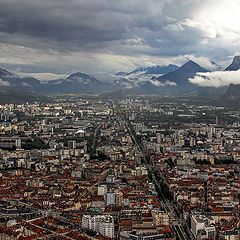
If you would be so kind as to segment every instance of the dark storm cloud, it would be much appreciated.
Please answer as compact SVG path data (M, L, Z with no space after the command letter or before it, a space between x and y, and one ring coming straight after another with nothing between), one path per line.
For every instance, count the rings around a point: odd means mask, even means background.
M26 35L30 37L48 39L51 41L59 41L60 43L66 41L73 41L78 46L91 42L108 41L119 39L121 39L126 30L120 24L117 28L115 24L117 16L116 14L114 21L106 10L102 10L94 3L93 9L84 4L78 4L77 1L36 1L22 0L20 5L18 1L8 1L1 3L0 13L1 17L0 22L0 31L5 33Z
M152 7L142 1L138 1L142 4L138 5L135 0L122 2L118 1L79 1L75 0L65 1L46 1L26 0L16 1L1 1L0 16L0 30L2 33L26 35L34 38L47 39L51 41L56 41L60 43L65 42L70 42L74 45L68 47L84 47L87 45L95 45L97 42L100 46L104 42L110 42L114 40L119 40L134 37L135 33L131 30L133 26L138 25L138 19L144 18L144 12L149 16Z
M48 39L49 48L63 48L63 50L78 48L90 48L95 49L104 47L114 48L116 43L113 41L122 41L133 38L142 38L145 45L155 48L162 47L166 48L167 44L171 45L177 39L173 32L170 36L168 30L163 27L175 20L167 20L167 16L163 11L165 5L172 1L156 0L151 0L147 1L139 0L124 1L110 0L98 1L100 0L81 1L77 0L63 1L49 0L51 1L21 0L20 5L18 0L6 0L1 2L0 15L0 32L2 32L2 41L8 42L9 40L14 43L28 45L33 41L34 46L45 46ZM16 36L10 40L9 34ZM26 36L30 37L26 42ZM162 42L156 40L160 38ZM117 51L122 51L118 47ZM185 39L187 36L183 34Z
M94 64L105 70L116 69L125 65L131 67L136 65L157 63L157 57L161 58L180 59L184 63L185 55L199 57L211 58L221 60L226 59L226 55L232 55L236 52L240 45L237 41L236 30L232 28L231 32L217 25L218 19L214 22L208 19L214 12L216 7L224 4L224 0L209 0L203 1L195 0L68 0L0 0L0 45L2 52L0 56L0 63L14 65L22 64L25 72L35 68L42 72L60 69L72 71L77 68L88 69L87 65ZM235 10L238 3L234 0L229 0L231 5ZM225 38L225 32L229 38Z

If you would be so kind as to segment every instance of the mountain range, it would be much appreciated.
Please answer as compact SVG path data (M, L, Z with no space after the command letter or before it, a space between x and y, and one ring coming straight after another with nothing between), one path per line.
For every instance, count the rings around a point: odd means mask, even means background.
M168 65L147 67L141 67L137 68L130 72L119 72L113 76L115 80L113 81L113 85L118 88L133 89L138 88L145 84L149 82L151 82L153 77L158 77L176 70L179 68L178 66L171 64Z
M1 89L8 88L37 88L39 85L40 87L40 81L32 77L24 77L22 78L6 70L0 68L0 85Z
M130 72L119 72L115 75L118 76L130 76L130 75L138 73L146 75L151 74L166 74L170 72L174 71L178 69L178 66L171 64L167 65L166 67L166 65L160 66L160 65L149 67L141 67L137 68L134 70Z
M232 106L237 105L239 106L240 102L240 84L230 84L227 90L222 97L222 98L226 104L228 104Z
M63 94L72 93L91 94L105 91L109 91L114 89L114 86L113 86L109 84L98 80L90 75L79 72L72 74L65 79L55 81L53 85L51 80L50 81L41 86L41 92L46 93L65 93Z
M193 77L199 72L207 72L207 70L201 67L201 66L194 62L190 60L182 66L176 70L158 77L152 77L152 81L148 82L142 86L141 85L141 90L149 93L153 92L156 93L160 92L161 93L166 92L170 94L179 94L182 92L190 91L196 88L197 88L197 86L192 84L188 79Z
M212 88L210 87L206 88L198 86L190 82L189 79L195 77L197 73L204 73L209 71L198 64L190 60L180 67L172 64L165 66L140 67L130 72L119 72L112 76L112 82L103 82L90 75L79 72L73 73L66 78L52 81L42 82L35 78L31 77L21 77L6 70L0 68L0 89L4 90L25 89L39 93L56 94L78 93L83 94L103 93L122 90L128 94L159 94L170 95L193 94L208 92L211 93L213 89L215 93L223 93L228 88ZM240 56L235 56L231 64L224 71L235 71L240 69Z

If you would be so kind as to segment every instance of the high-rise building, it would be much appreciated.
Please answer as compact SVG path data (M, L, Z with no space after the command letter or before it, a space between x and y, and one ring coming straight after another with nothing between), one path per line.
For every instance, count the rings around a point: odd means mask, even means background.
M98 195L104 195L107 191L107 185L99 185L98 188Z
M162 138L161 133L157 133L156 135L156 139L157 143L161 143L162 142Z
M108 192L104 194L105 205L107 206L110 205L115 205L116 203L116 193L112 192L114 193L110 192Z
M75 149L76 147L76 141L74 140L70 141L68 141L68 148L71 149Z
M21 148L21 139L19 138L20 139L16 139L15 144L17 148Z
M122 206L123 204L123 193L121 192L117 192L116 195L116 205L118 206Z
M108 175L106 179L106 182L109 183L115 183L116 181L116 179L114 175Z
M99 233L104 236L111 237L109 238L114 238L114 220L112 216L108 215L99 215L91 217L90 215L84 215L82 219L82 228L85 229L90 229Z
M156 226L163 225L169 225L169 218L168 214L164 211L156 209L152 211L152 215L154 220L154 222Z

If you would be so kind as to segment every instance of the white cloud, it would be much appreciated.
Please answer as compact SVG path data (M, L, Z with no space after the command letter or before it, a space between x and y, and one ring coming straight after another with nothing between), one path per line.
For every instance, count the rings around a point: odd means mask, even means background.
M226 43L230 43L239 45L240 23L240 17L239 13L240 9L240 4L239 0L209 0L202 3L199 9L195 11L192 18L188 18L182 21L182 25L184 25L201 30L205 37L205 41L213 39L222 43L222 44Z
M29 47L25 47L20 45L16 45L7 43L0 43L1 53L0 60L0 64L24 65L31 65L42 63L47 60L48 62L52 61L56 61L56 57L60 54L52 50L44 51Z
M197 73L197 74L194 78L190 78L189 81L194 84L205 87L218 87L227 86L232 83L233 84L240 84L240 70L236 71L221 71L202 73Z
M8 81L4 81L4 80L0 78L0 86L10 86L10 83Z
M18 76L25 77L33 77L41 81L47 81L60 79L64 79L69 75L64 74L60 74L48 73L20 73L22 72L16 74L20 75Z
M163 29L171 31L177 31L175 32L181 31L185 30L184 29L183 25L179 23L175 23L177 24L168 24L167 26L163 27Z
M158 82L160 81L150 80L151 83L156 86L162 86L160 87L165 86L176 86L178 85L174 82L172 82L168 80L164 83Z

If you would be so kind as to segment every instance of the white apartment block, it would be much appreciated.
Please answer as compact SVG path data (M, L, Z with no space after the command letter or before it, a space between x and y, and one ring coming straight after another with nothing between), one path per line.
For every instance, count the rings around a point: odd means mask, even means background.
M84 215L82 219L82 228L85 229L90 229L101 234L101 235L106 236L112 238L114 238L114 220L112 216L108 215L101 215L93 216L93 217L89 215Z
M211 238L215 239L216 238L216 234L215 221L212 217L208 216L208 217L199 213L194 213L196 214L192 214L191 219L191 230L196 240L197 239Z

